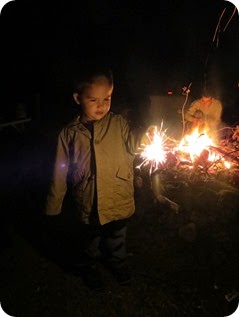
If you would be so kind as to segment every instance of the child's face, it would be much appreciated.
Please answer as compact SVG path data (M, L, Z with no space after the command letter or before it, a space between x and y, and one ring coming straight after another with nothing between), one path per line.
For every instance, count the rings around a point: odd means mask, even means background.
M94 83L90 85L85 88L81 95L78 95L78 102L81 106L82 110L82 121L85 122L99 120L101 119L109 112L111 104L111 97L113 90L113 86L106 81L99 81L101 82Z

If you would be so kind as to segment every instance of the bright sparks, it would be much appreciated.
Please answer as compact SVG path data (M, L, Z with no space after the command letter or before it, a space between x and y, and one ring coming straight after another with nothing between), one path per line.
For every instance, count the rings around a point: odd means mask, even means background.
M159 168L165 162L167 155L166 143L167 138L166 134L166 130L162 131L162 123L160 128L159 130L157 126L154 126L150 127L146 133L146 137L143 141L141 145L142 149L142 151L140 155L143 160L141 164L137 167L139 168L142 166L149 165L150 167L150 173L151 173Z

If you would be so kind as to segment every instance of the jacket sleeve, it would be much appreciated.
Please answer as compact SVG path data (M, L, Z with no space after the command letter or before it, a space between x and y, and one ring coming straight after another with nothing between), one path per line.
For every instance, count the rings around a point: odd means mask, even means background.
M142 140L144 133L145 135L146 130L145 128L137 127L130 128L130 127L127 121L123 118L121 118L121 125L123 136L124 139L127 146L127 149L130 154L134 155L139 153L140 151L141 140Z
M185 120L191 122L193 121L194 117L193 117L196 110L198 110L198 102L196 101L194 101L189 107L186 113L185 114Z
M69 162L69 144L67 138L67 132L65 129L58 135L56 150L54 164L48 194L47 193L45 212L48 215L55 215L60 213L62 208L63 201L67 190L67 178Z

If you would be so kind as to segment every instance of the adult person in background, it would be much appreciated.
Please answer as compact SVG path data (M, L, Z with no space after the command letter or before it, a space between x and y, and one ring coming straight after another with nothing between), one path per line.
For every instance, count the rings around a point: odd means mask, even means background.
M212 91L205 87L202 92L201 98L197 99L191 103L185 115L187 130L191 132L197 127L200 133L207 132L210 136L214 138L214 139L218 137L218 131L220 128L222 121L221 122L222 112L222 102L215 98Z

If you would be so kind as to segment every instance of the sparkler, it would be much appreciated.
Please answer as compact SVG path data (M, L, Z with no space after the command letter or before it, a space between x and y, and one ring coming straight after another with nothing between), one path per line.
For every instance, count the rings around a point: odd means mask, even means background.
M141 144L141 146L140 150L142 150L140 156L143 160L141 164L136 167L140 168L147 165L150 167L149 170L150 174L152 173L160 167L162 167L167 158L167 154L169 151L168 146L167 148L166 141L169 139L166 135L166 130L167 129L163 130L163 122L162 122L160 127L156 126L153 126L149 127L146 133L146 137Z

